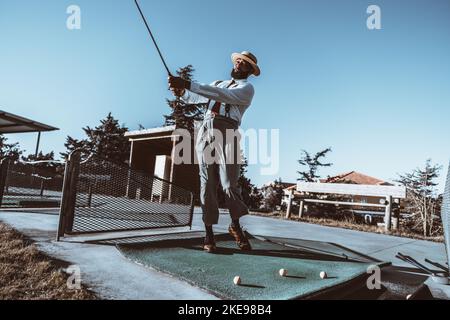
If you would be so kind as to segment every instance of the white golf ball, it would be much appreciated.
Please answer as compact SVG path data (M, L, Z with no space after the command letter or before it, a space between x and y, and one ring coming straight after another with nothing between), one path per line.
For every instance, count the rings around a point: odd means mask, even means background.
M322 271L321 273L320 271L320 278L322 279L326 279L328 276L326 272Z
M233 282L235 285L240 285L241 283L241 278L239 276L235 276L237 277L234 277Z
M280 269L279 271L279 275L283 277L287 276L288 272L286 269Z

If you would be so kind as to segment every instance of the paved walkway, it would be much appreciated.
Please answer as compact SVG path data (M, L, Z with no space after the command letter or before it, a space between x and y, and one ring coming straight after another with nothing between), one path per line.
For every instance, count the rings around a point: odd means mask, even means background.
M82 281L105 299L215 299L215 297L204 291L172 277L137 265L127 260L113 246L103 246L88 244L80 242L54 242L59 217L52 215L0 211L0 220L36 241L39 249L54 257L79 266L82 273ZM398 250L419 260L426 258L444 263L446 259L445 248L443 244L370 233L341 229L310 224L252 216L242 218L242 225L251 233L257 235L332 242L383 261L392 262L395 268L411 267L394 257ZM225 230L230 222L228 215L224 214L217 229ZM202 229L201 214L195 214L193 223L194 229Z

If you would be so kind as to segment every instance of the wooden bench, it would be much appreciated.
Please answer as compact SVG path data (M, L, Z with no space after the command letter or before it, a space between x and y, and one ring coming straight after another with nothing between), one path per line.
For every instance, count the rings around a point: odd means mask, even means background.
M370 185L348 184L326 183L320 183L298 182L296 190L305 195L301 198L300 203L299 216L303 216L304 204L307 203L316 203L353 206L366 207L384 208L385 212L385 228L387 231L392 229L392 204L394 199L402 199L406 198L406 187L400 186L386 186ZM311 199L307 197L310 193L315 194L346 195L384 198L386 200L380 202L379 204L375 203L354 202L336 201L317 199ZM291 214L292 203L294 195L294 189L292 189L289 196L286 218L290 218Z

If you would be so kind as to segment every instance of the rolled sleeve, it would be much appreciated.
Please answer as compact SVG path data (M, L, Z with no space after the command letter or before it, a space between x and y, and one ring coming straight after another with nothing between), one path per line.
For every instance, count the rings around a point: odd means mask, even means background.
M183 102L190 104L199 104L206 103L208 102L208 98L206 98L200 95L188 90L185 90L185 93L180 97ZM192 90L192 86L191 84L191 88Z

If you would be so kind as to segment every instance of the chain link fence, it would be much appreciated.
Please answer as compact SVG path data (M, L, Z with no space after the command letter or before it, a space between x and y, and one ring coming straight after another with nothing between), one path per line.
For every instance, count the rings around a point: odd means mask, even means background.
M60 229L58 233L58 237L64 234L80 234L121 231L191 226L192 222L194 199L192 192L184 189L168 181L158 178L143 171L131 169L127 166L118 164L94 156L82 162L79 154L73 153L66 166L66 170L60 221Z
M444 194L443 203L441 213L444 231L446 249L447 255L448 264L450 267L450 165L447 177L445 189Z

